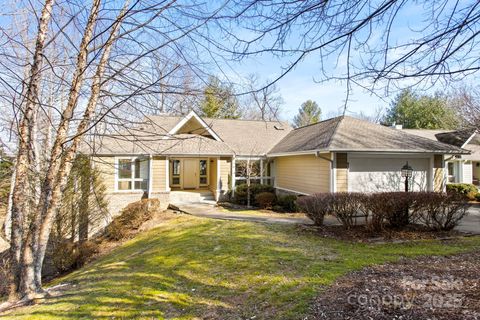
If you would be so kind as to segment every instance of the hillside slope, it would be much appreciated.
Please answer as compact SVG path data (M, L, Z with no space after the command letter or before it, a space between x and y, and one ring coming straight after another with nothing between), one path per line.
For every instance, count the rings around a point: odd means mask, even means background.
M480 237L467 238L457 242L444 243L428 241L411 244L380 244L372 245L342 242L322 238L299 227L207 219L188 216L180 216L162 223L159 227L144 233L91 264L55 282L65 284L65 289L59 296L50 298L44 303L11 311L1 316L7 319L78 319L82 318L191 319L299 319L310 312L309 307L320 289L347 272L372 264L395 260L401 256L412 256L426 254L447 254L470 250L480 245Z

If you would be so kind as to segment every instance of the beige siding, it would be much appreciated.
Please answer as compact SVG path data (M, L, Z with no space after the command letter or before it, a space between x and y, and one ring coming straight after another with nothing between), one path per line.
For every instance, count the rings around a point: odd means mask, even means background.
M106 192L110 193L115 191L115 157L111 156L112 157L93 157L94 165L99 171L104 184L106 188Z
M444 171L444 165L443 156L441 155L435 155L434 158L434 191L438 192L442 192L445 180Z
M348 167L347 154L345 153L337 153L336 156L336 191L339 192L347 192L348 190Z
M152 162L152 173L153 177L152 182L152 192L161 192L166 191L166 164L165 157L153 157Z
M220 186L221 190L225 190L223 191L229 190L230 184L229 176L231 175L231 158L221 158L219 163L220 165Z
M330 162L314 155L301 155L299 156L293 156L279 157L275 159L276 167L276 187L300 193L310 194L321 192L330 192ZM329 155L325 155L324 157L329 157Z

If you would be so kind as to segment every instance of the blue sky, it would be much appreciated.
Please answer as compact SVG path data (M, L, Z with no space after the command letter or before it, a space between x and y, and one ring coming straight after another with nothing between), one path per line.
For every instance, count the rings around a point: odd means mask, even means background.
M346 83L332 81L319 83L318 80L322 80L320 57L314 53L305 58L298 66L278 82L277 85L285 102L282 111L282 115L285 120L292 120L302 102L311 99L316 101L322 109L323 119L335 116L342 112L346 96ZM393 25L389 40L391 44L402 44L409 43L412 38L417 38L422 34L413 32L421 30L423 26L428 25L431 21L426 14L431 13L431 3L417 2L409 2L399 13ZM347 114L354 115L361 112L368 115L373 115L380 108L386 109L401 89L416 83L414 79L397 83L397 87L390 86L388 93L383 90L375 91L375 94L359 87L353 87L350 94L347 109ZM232 71L226 73L231 79L255 73L264 81L276 78L281 71L281 67L286 65L287 58L280 59L269 55L253 57L238 64L230 65ZM346 59L341 55L333 55L323 62L326 73L333 75L345 74ZM444 81L433 85L427 82L420 85L416 85L412 88L422 93L432 94L438 90L447 92L458 84ZM368 42L371 47L380 42L381 35L378 30L373 30ZM473 75L463 81L468 84L474 84L478 77ZM290 38L291 41L297 41L300 30L295 30ZM353 55L354 63L360 60L359 53L354 50ZM448 2L445 12L449 11L455 3ZM392 55L402 54L401 50L393 50ZM365 81L364 85L371 85ZM423 31L428 33L430 29Z

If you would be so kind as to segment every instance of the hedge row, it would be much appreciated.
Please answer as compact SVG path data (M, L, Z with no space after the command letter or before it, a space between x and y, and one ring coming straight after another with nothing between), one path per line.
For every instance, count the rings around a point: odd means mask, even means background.
M316 225L322 225L325 215L332 215L348 229L355 225L359 219L364 219L368 228L373 231L377 231L387 228L395 228L402 227L410 223L421 223L433 230L452 230L466 214L469 205L465 198L453 193L419 192L387 192L370 194L356 193L323 193L302 197L297 200L297 204Z

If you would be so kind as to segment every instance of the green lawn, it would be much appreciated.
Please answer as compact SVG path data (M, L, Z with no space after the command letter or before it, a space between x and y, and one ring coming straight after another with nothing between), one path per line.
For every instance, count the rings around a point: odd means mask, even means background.
M186 216L179 216L128 242L96 262L58 281L71 283L75 285L62 296L50 299L43 304L18 309L3 316L10 319L88 319L92 318L199 319L253 319L301 319L303 315L308 313L309 304L323 285L328 285L344 273L372 264L395 260L401 256L412 256L430 254L450 254L480 248L480 237L466 238L460 241L443 244L437 241L426 241L413 244L392 244L372 245L342 242L321 238L292 226L215 220Z

